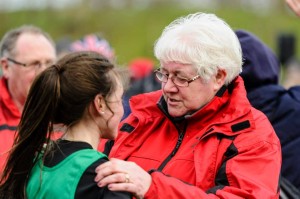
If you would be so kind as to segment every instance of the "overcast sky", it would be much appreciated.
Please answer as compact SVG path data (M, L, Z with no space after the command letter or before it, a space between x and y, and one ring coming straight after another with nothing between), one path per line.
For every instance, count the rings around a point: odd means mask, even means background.
M49 7L57 9L62 9L62 8L74 6L85 0L0 0L0 11L13 11L25 9L41 9ZM239 2L240 6L250 9L269 11L273 7L278 4L279 0L241 0L237 2ZM180 3L184 3L184 5L188 5L194 7L201 5L203 7L215 7L218 3L226 0L172 0L175 2ZM124 4L124 0L95 0L98 4L102 1L109 1L112 7L120 7ZM137 6L143 4L148 5L146 4L153 0L130 0L133 5Z
M0 0L0 10L4 10L13 11L17 10L33 8L36 9L41 9L47 7L59 8L63 8L67 6L75 5L82 0Z

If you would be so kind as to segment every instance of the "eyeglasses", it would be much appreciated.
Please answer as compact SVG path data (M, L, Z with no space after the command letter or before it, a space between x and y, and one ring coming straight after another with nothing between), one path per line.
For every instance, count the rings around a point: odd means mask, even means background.
M182 87L188 87L190 83L194 81L199 78L200 78L200 75L198 75L194 77L189 79L183 78L177 76L173 76L171 79L173 83L177 86ZM155 70L154 73L155 73L158 80L165 83L167 82L169 78L169 74L165 74L160 71L159 70L159 69Z
M26 68L33 68L35 69L40 68L42 67L43 63L39 61L35 61L31 63L27 64L17 61L11 58L7 58L7 60L15 64L20 65ZM53 64L53 61L47 61L47 62L43 64L46 66L47 67Z

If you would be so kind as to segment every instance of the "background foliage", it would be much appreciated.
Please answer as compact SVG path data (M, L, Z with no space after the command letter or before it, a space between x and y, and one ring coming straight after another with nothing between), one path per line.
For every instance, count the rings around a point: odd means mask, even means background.
M1 38L7 30L23 24L34 24L49 32L52 37L57 41L63 38L67 37L73 40L80 39L84 34L99 32L109 41L115 50L120 64L125 64L133 58L141 56L153 57L153 45L155 41L159 36L164 27L177 17L199 11L208 12L212 12L225 20L229 25L235 29L246 29L256 34L276 52L278 51L277 46L277 39L278 35L284 32L300 35L300 19L296 17L283 6L267 14L261 13L259 14L250 10L241 9L240 7L235 7L223 5L216 9L183 8L179 6L161 3L161 4L144 8L108 9L92 8L82 5L68 9L58 10L49 9L41 10L32 10L12 12L0 12L1 23L0 30ZM297 47L299 50L299 45L297 42Z

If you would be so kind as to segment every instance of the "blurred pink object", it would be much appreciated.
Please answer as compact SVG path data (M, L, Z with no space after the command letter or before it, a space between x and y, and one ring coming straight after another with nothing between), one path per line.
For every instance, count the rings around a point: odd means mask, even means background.
M114 50L112 48L108 41L94 34L90 34L85 36L81 39L76 41L71 44L70 49L72 52L77 51L92 51L97 52L110 60L114 60L115 56Z

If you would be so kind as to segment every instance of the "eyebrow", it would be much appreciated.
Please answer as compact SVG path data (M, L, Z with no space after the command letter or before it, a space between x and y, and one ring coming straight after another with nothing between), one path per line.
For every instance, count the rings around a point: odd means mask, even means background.
M187 73L180 70L176 70L171 73L177 76L178 75L179 75L185 78L188 78L186 77L190 75L188 74ZM162 68L160 68L162 72L168 72L168 73L170 72L165 69L161 67Z

